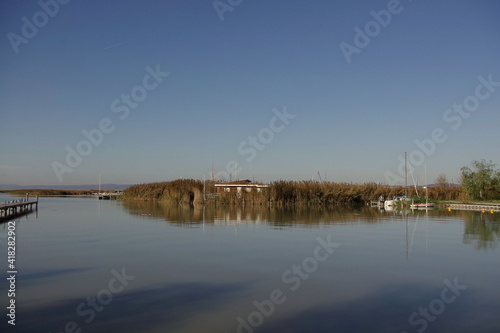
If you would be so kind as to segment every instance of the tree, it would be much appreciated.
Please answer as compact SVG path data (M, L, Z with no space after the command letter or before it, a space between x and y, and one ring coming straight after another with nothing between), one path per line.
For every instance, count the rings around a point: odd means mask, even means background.
M446 175L444 173L440 173L436 179L435 179L434 183L439 186L442 187L447 187L449 186L449 182Z
M474 199L493 199L500 198L500 171L495 169L496 165L490 161L488 162L483 159L480 161L472 161L472 169L466 166L461 168L463 185L468 194Z
M463 187L464 187L465 181L463 173L461 173L458 178L457 180L458 184L462 186Z

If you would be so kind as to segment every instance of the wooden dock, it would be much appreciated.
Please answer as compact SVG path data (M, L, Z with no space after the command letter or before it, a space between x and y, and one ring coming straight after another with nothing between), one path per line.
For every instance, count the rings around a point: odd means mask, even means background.
M106 192L102 193L97 193L95 194L98 200L116 200L117 197L122 195L122 193Z
M38 195L35 200L31 200L27 194L25 198L10 201L0 204L0 219L4 220L10 218L25 214L33 211L33 205L37 211L38 207Z
M496 212L500 212L500 204L496 203L471 203L469 204L448 204L448 210L461 210L474 211L489 212L493 213Z

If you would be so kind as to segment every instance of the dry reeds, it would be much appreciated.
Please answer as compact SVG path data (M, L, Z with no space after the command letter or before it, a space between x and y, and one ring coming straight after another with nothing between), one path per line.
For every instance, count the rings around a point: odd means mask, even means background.
M205 190L205 203L211 203L227 205L268 205L287 206L294 205L325 206L354 205L363 204L372 200L378 200L381 196L385 198L407 194L411 196L416 196L415 188L407 188L368 183L361 184L307 181L297 181L281 180L270 183L268 188L264 188L259 192L254 189L248 192L244 188L239 192L233 191L216 194L215 183L211 181L204 182L192 179L180 179L175 181L134 185L124 191L124 199L129 200L156 201L175 203L184 203L195 204L204 202L203 195ZM434 200L462 200L465 194L462 187L447 187L435 186L428 189L429 197ZM421 197L426 194L421 187L418 191Z

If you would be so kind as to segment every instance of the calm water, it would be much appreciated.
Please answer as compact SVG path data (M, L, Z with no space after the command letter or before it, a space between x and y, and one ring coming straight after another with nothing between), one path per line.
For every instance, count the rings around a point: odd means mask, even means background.
M401 215L364 208L356 210L243 208L217 209L196 207L162 206L149 203L127 203L79 198L42 198L38 213L17 219L17 241L16 330L6 324L7 288L6 277L7 263L6 224L0 225L1 294L2 332L264 332L500 332L500 255L499 250L500 214L464 212L420 212Z

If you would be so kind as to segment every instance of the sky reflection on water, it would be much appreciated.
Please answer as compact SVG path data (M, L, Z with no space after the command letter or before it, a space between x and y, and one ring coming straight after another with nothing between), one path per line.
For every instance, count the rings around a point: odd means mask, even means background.
M427 325L425 332L497 332L500 327L499 313L500 292L497 286L499 273L498 244L500 214L438 211L402 214L383 212L365 207L354 209L280 209L264 207L188 207L130 202L104 202L91 199L65 198L42 198L37 219L34 214L20 218L17 224L18 254L17 332L62 332L66 323L74 321L83 332L237 332L240 317L245 323L257 309L255 303L266 304L273 290L281 290L285 302L275 305L273 313L254 328L253 332L417 332L424 324L409 323L409 317L421 307L428 307L445 286L443 281L457 279L468 288ZM123 269L135 278L107 304L88 323L89 315L78 313L77 306L107 289L114 270ZM317 261L317 266L308 273L303 268L307 258L314 258L319 238L340 244L325 261ZM4 223L0 228L1 243L0 256L6 258L5 227ZM2 332L16 332L2 322ZM294 267L302 267L301 275L292 272ZM2 291L6 288L5 277L2 281ZM1 297L2 307L6 301L5 295Z

